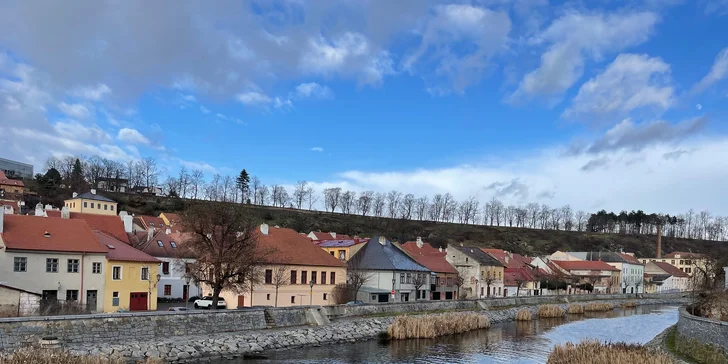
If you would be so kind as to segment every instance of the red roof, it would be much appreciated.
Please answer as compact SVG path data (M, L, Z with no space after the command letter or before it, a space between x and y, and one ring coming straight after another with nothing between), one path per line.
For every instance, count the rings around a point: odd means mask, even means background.
M457 274L458 272L445 258L445 252L439 252L439 250L434 248L428 243L423 244L422 248L418 247L416 242L408 242L402 245L402 247L416 262L437 273L452 273Z
M134 218L141 223L140 224L145 230L151 227L158 229L166 228L168 227L161 218L152 216L144 215L139 215Z
M94 234L103 248L108 248L107 259L113 261L128 261L139 262L160 263L160 261L146 253L139 250L111 236L99 231L94 231Z
M503 250L499 249L480 249L489 254L498 260L507 268L526 268L530 267L525 258L519 254L507 253Z
M523 286L526 282L535 281L535 278L523 269L514 269L516 270L508 271L504 272L504 286L518 286L517 282L520 280Z
M14 212L15 214L19 214L20 212L20 203L19 201L9 200L0 200L0 206L2 206L7 205L13 207Z
M8 179L5 174L1 169L0 171L0 185L8 185L20 187L24 187L24 184L22 180Z
M79 220L16 215L5 215L4 220L4 229L2 233L2 239L7 249L43 251L103 253L107 250L100 246L89 226L84 220Z
M686 252L675 251L667 254L663 256L663 258L672 259L701 259L706 258L706 255L698 253ZM676 255L680 255L680 258L676 258Z
M338 259L331 255L314 244L311 244L311 240L306 236L298 233L293 229L269 227L267 235L262 234L259 227L257 230L259 245L263 248L271 249L275 251L269 258L272 264L281 264L315 266L344 267L347 266Z
M345 234L336 234L335 238L331 233L321 232L313 232L316 238L315 240L352 240L350 239L352 238Z
M120 217L115 215L104 215L70 212L70 219L75 220L84 220L91 229L104 232L125 243L129 244L129 240L122 221ZM45 210L49 218L61 218L61 212L53 210Z
M668 274L673 275L671 276L686 278L690 276L678 268L668 263L664 262L651 262L654 264L664 271Z
M568 271L575 270L598 270L602 271L606 270L611 271L618 271L620 270L602 261L589 261L580 260L576 261L551 261L556 264L562 268Z
M179 234L167 234L163 231L157 230L149 241L147 241L148 233L144 231L138 232L132 235L132 244L149 255L156 257L173 258L184 258L180 255L185 253L185 250L181 249L183 237Z
M629 254L621 253L619 253L620 256L625 259L628 263L642 265L642 263L635 257Z

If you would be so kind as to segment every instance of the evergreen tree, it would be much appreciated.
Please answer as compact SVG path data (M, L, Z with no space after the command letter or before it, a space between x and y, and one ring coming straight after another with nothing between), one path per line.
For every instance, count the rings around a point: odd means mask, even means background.
M250 178L248 173L244 168L240 173L236 180L236 185L242 196L241 201L245 201L248 195Z
M83 186L84 181L83 178L83 172L81 163L78 157L75 161L71 174L71 179L70 184L73 191L79 192Z

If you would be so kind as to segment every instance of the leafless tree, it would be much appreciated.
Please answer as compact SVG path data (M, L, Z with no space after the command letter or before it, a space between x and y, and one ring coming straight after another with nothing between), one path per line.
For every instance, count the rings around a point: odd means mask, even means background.
M541 224L541 229L546 229L550 216L551 210L548 205L542 204L540 210L539 217Z
M102 177L104 169L103 164L103 160L99 157L94 155L89 158L85 161L84 172L86 181L91 184L92 187L97 188L99 180Z
M280 185L276 185L272 187L272 195L273 205L276 206L285 207L290 204L290 197L287 192L284 186Z
M231 202L237 202L237 189L235 183L235 179L228 175L227 175L222 179L221 188L221 195L222 201Z
M357 204L358 211L363 215L361 216L366 216L369 212L371 210L372 204L374 197L374 191L365 191L360 194Z
M526 226L526 222L528 219L528 212L526 208L521 206L520 206L516 208L516 225L519 227L524 227Z
M313 211L313 207L318 200L319 197L316 193L315 189L311 186L309 186L306 190L306 199L308 203L308 209Z
M201 170L197 169L198 170L193 170L190 177L190 181L191 191L193 199L197 199L200 191L204 182L204 175Z
M387 195L387 205L388 217L392 218L396 217L401 199L402 193L395 190L391 190Z
M177 189L179 196L183 198L187 196L187 190L190 185L191 176L185 166L182 166L179 171L177 181L178 181L178 185Z
M340 208L343 213L350 214L353 208L355 208L356 202L356 192L348 190L341 195L340 200Z
M562 221L563 221L564 230L572 230L573 228L573 212L570 205L566 205L562 207L560 212Z
M493 197L489 203L491 207L491 217L490 215L491 224L492 226L495 219L495 225L500 226L504 216L504 207L502 202L497 199L498 198Z
M538 204L536 203L530 203L526 205L526 209L528 214L529 222L529 227L534 228L538 227L537 226L537 222L539 214L540 208Z
M264 186L261 182L259 178L255 176L253 176L250 183L252 194L253 192L253 203L256 205L263 205L263 204L260 199L261 193L260 189L261 190Z
M155 158L150 157L146 157L140 161L142 176L145 186L149 188L156 187L159 175L159 172Z
M178 181L173 177L169 176L165 181L164 185L163 186L163 193L167 196L173 196L178 194L177 190L176 189L178 185Z
M258 189L258 193L257 200L258 200L260 205L267 205L270 192L267 186L263 185L260 185Z
M505 220L508 224L508 226L513 227L514 223L516 220L516 207L512 205L510 205L505 208L504 212Z
M347 271L347 282L346 280L347 287L352 293L352 298L353 296L355 301L361 288L365 285L373 278L372 274L366 271L360 269L358 265L351 260L350 260L348 264Z
M427 210L429 206L428 200L428 196L422 196L415 201L415 215L418 220L424 220L426 217Z
M401 213L401 217L408 220L411 219L414 210L415 204L415 196L412 194L406 194L402 199L400 207Z
M380 192L379 192L374 195L373 206L373 210L374 216L382 217L384 215L385 201L386 198L384 194Z
M446 193L442 199L442 209L443 207L441 221L454 221L455 214L457 207L457 203L454 198L450 193Z
M308 182L303 180L299 180L294 187L293 200L297 209L302 209L303 204L306 198L308 186Z
M285 265L274 265L271 270L271 278L270 283L274 286L275 290L275 306L276 308L278 303L279 289L280 287L289 284L291 279L290 273L291 271L289 267ZM265 273L267 276L268 272Z
M327 211L334 212L339 205L341 197L341 187L334 187L332 188L326 188L323 192L325 208Z
M442 194L436 194L433 198L432 202L430 206L429 214L432 221L441 221L443 213L444 207L444 199Z
M415 300L419 299L420 297L420 292L421 287L425 286L429 283L429 279L428 274L418 273L413 275L412 281L412 285L414 286L416 293ZM427 297L421 297L424 299Z
M576 213L577 231L584 231L585 229L585 225L587 221L588 217L587 213L582 210L578 210Z

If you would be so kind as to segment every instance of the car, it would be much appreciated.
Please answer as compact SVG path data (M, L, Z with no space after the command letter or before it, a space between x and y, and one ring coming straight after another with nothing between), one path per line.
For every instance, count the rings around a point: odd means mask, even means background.
M203 308L211 308L212 306L213 301L211 296L205 296L201 298L194 301L194 306L196 309ZM226 308L226 303L224 299L220 297L218 300L217 308Z
M183 311L189 311L189 309L185 307L171 307L167 310L170 311L176 311L174 312Z
M359 300L354 300L356 301L350 301L345 304L347 305L362 305L366 304L364 302Z

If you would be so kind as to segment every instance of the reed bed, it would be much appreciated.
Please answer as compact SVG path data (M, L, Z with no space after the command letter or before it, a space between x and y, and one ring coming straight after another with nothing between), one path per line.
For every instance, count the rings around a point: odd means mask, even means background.
M547 364L610 364L614 363L627 364L675 364L675 361L665 354L655 352L643 346L623 343L603 344L593 341L588 341L577 344L570 343L556 346L548 359Z
M568 314L583 314L584 312L584 306L583 306L579 304L570 304L567 309Z
M587 312L600 312L609 311L613 309L612 305L608 303L588 303L584 305L584 311Z
M622 303L622 307L625 308L633 308L637 307L637 302L635 301L630 301Z
M398 316L390 326L387 331L391 339L433 338L441 336L454 334L481 329L485 329L490 327L490 321L487 316L475 313L447 313L431 315Z
M532 313L527 309L522 309L516 313L515 320L518 321L531 321L532 319Z
M540 305L537 312L539 318L551 318L562 317L565 313L564 309L556 305Z
M125 364L129 362L121 358L109 358L98 356L77 356L61 350L41 349L33 349L30 348L18 350L8 355L0 355L0 364ZM158 358L145 359L136 363L153 364L160 364L164 362Z

